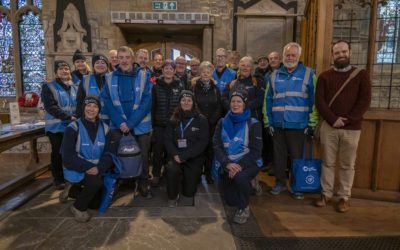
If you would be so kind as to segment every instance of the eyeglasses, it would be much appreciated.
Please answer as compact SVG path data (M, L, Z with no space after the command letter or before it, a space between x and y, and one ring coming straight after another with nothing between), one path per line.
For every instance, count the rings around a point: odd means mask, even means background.
M201 65L199 64L194 64L189 66L193 67L199 67Z
M225 55L216 55L216 58L225 58L227 56Z
M179 62L174 63L177 65L187 65L185 63Z

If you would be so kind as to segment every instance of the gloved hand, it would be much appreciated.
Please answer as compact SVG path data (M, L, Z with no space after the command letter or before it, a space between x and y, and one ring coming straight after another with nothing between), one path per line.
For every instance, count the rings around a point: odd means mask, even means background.
M274 133L274 128L272 126L268 126L266 129L267 133L272 137Z
M304 133L306 135L312 137L314 136L314 127L307 126L309 127L305 128Z

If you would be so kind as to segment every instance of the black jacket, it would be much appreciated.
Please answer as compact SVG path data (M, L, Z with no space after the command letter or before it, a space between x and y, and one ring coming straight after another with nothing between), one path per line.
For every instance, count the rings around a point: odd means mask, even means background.
M262 119L262 109L264 101L265 95L264 97L265 89L265 83L263 79L252 76L241 79L240 77L229 84L227 84L223 92L222 99L221 97L223 106L226 110L230 110L230 98L229 100L230 93L240 86L246 88L248 92L248 100L247 107L251 109L251 113L252 117L258 119L260 122ZM229 87L232 85L232 88Z
M157 78L161 76L162 74L162 69L157 69L153 67L151 69L151 74L152 78L153 76Z
M84 100L86 97L86 92L83 87L85 83L82 81L80 81L77 92L77 100L76 113L75 113L77 118L80 118L83 114L84 110L83 109L83 104ZM102 90L105 85L105 74L95 74L95 77L97 85L100 91ZM86 76L89 77L90 77L90 75Z
M173 121L169 121L167 127L165 131L164 139L164 143L167 153L171 159L174 155L178 155L181 160L184 161L190 160L202 156L205 149L209 142L209 131L208 122L206 118L200 114L194 116L192 121L188 127L184 131L183 137L187 142L187 148L178 148L178 142L177 140L181 138L181 129L179 123L175 125ZM185 118L182 123L183 129L188 122L189 122L189 118Z
M96 165L78 156L78 154L76 151L76 144L79 132L68 126L65 130L61 149L63 164L63 166L71 170L74 170L80 172L84 172L88 170ZM112 139L111 133L109 131L106 136L106 141L102 156L97 166L100 173L104 172L113 165L112 157L104 152L116 153L118 145L118 143L111 143ZM99 126L99 121L95 122L90 122L84 119L81 120L92 142L94 142L96 137Z
M214 128L222 115L222 110L221 95L213 80L210 80L210 86L207 91L203 88L204 84L199 78L192 87L192 91L193 91L196 103L202 114L207 117L209 122L210 128Z
M164 81L164 77L159 77L161 78L157 78L156 83L152 89L152 118L153 126L158 126L165 127L174 111L174 109L178 106L179 102L179 97L182 90L184 90L184 86L182 84L179 79L175 78L173 80L169 85Z
M50 89L47 85L48 84L43 84L42 86L41 99L44 105L45 110L51 115L57 119L64 120L71 120L71 116L61 109L53 95L52 91ZM56 80L59 85L69 93L71 89L71 86L64 84L61 80L57 78Z
M262 148L263 144L262 137L262 127L260 122L257 122L250 125L249 130L249 141L248 146L250 150L238 163L242 168L252 167L257 166L256 161L261 158ZM232 162L228 157L224 149L222 141L221 136L222 123L223 119L220 119L215 130L215 135L214 133L213 140L214 154L216 158L221 164L225 168L227 164Z

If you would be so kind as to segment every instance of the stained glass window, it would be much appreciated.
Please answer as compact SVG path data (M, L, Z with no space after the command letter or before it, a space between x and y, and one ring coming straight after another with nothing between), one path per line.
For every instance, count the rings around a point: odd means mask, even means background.
M20 39L21 58L22 70L22 76L23 88L25 92L34 91L32 92L40 93L42 83L45 82L45 66L44 43L44 33L43 28L38 15L35 16L32 12L28 12L28 14L24 15L19 25Z
M5 7L8 8L10 8L11 4L10 3L11 0L0 0L0 4Z
M23 7L26 3L26 0L18 0L18 4L17 7L19 8Z
M42 0L33 0L33 4L37 7L41 9L42 7Z
M398 39L400 32L400 4L397 0L392 0L387 2L387 4L379 7L378 12L378 33L378 41L377 62L391 63L394 62L400 62L400 44Z
M376 49L375 60L373 70L372 103L371 106L381 108L400 108L400 43L399 39L400 35L400 2L397 0L389 0L384 4L378 5L378 12L377 27L375 45Z
M16 96L15 85L14 63L13 54L12 27L10 23L7 18L0 13L0 97L12 96Z

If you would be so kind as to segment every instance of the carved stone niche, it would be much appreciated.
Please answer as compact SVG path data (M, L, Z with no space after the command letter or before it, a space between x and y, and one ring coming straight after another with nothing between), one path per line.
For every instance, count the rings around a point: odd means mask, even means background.
M90 26L88 23L84 6L84 1L79 1L70 0L68 1L58 1L57 6L57 16L56 21L54 27L55 32L55 36L56 52L73 52L78 49L84 52L91 52L91 33Z

